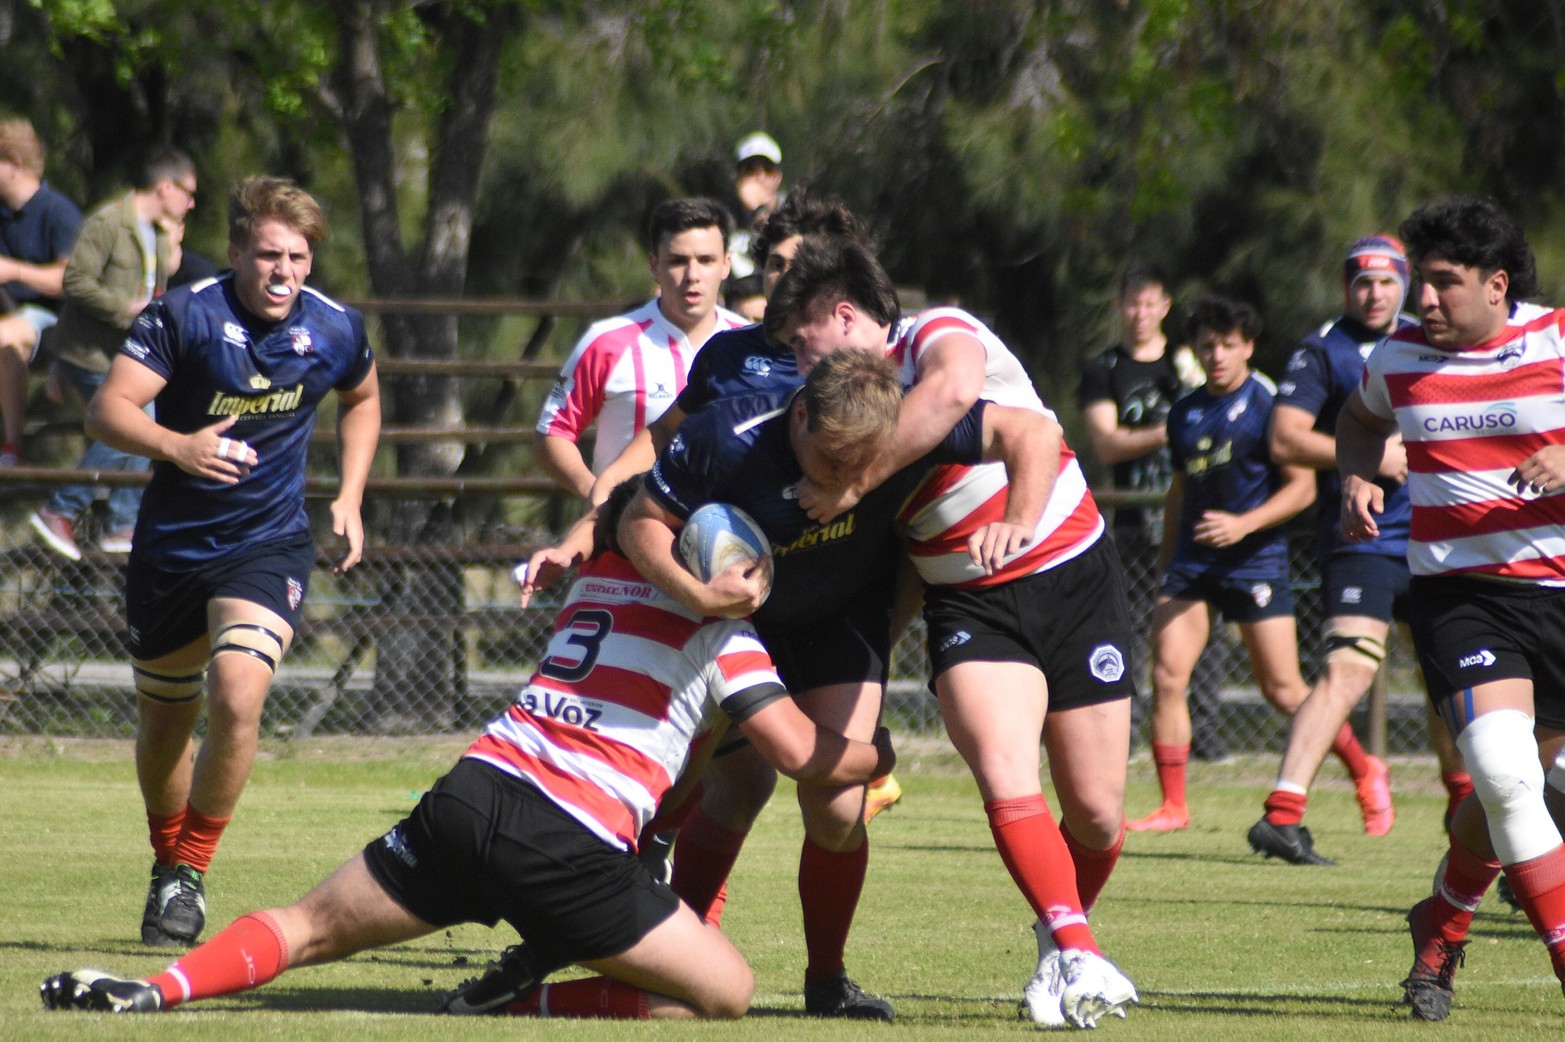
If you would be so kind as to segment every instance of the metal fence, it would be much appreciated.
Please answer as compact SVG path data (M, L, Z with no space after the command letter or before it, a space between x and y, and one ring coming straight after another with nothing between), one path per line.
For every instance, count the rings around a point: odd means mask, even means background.
M364 564L337 578L321 559L313 576L299 635L277 676L262 725L267 736L286 739L322 734L442 734L467 732L504 706L538 662L558 601L548 596L525 612L518 609L509 567L550 536L547 532L488 523L448 525L448 539L437 545L393 545L373 532ZM0 512L0 733L122 737L133 733L136 706L122 640L122 558L88 550L81 562L72 563L31 539L24 517L32 505L12 502ZM1287 724L1261 700L1236 634L1221 626L1214 632L1210 664L1217 680L1216 727L1230 751L1280 750ZM934 700L927 691L922 626L917 623L901 638L893 664L887 715L896 729L935 734L942 732ZM1423 702L1407 641L1394 636L1387 671L1387 750L1400 752L1424 749ZM1302 662L1308 680L1320 660L1320 610L1312 540L1303 535L1294 540L1293 560ZM1141 645L1135 650L1143 708L1150 691L1145 640L1151 597L1142 596L1137 606ZM1131 575L1133 589L1150 590L1144 574Z

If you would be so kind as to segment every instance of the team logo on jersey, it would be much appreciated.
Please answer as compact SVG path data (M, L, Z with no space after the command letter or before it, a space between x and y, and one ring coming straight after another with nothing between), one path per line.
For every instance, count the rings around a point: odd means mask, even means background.
M1461 657L1456 664L1459 669L1468 669L1477 667L1488 668L1496 665L1497 657L1486 647L1472 654Z
M386 848L403 863L411 868L417 868L418 860L409 847L399 824L383 836L381 841Z
M967 643L972 639L971 633L964 630L958 630L941 641L937 647L937 652L943 653Z
M1286 380L1279 385L1279 396L1287 396L1292 394L1296 388L1296 384L1290 380Z
M145 360L151 352L147 346L132 338L133 339L127 339L122 348L124 352L129 354L139 360Z
M223 325L223 336L225 341L236 346L244 346L247 342L247 336L243 326L230 321L225 321Z
M297 409L302 402L303 384L299 383L294 388L280 390L267 394L252 395L232 394L219 390L215 392L208 408L209 416L237 416L289 413Z
M686 451L686 446L681 433L676 433L669 443L667 451L672 455L676 456L682 454Z
M1188 414L1190 424L1196 424L1200 422L1204 414L1204 410L1197 408L1192 408Z
M269 389L271 386L271 381L266 377L259 374L255 374L250 377L248 381L251 389L260 391Z
M1254 603L1259 607L1264 608L1270 604L1273 598L1273 590L1271 584L1262 582L1254 584L1250 590Z
M1307 357L1305 351L1296 351L1290 358L1286 368L1290 372L1302 369L1306 367L1308 363Z
M794 552L809 549L827 543L850 537L856 529L856 512L850 512L829 525L815 525L803 532L787 546L773 546L773 557L780 558ZM785 492L785 499L791 492L796 499L796 491L791 488Z
M290 610L297 611L300 606L304 592L303 585L296 577L286 577L286 594Z
M1104 683L1115 683L1123 677L1125 670L1124 656L1118 647L1111 644L1104 644L1093 648L1089 656L1089 668L1095 678Z
M1502 366L1508 369L1512 368L1520 362L1524 353L1521 345L1511 345L1501 350L1497 357Z
M558 405L563 405L567 397L567 379L563 375L556 378L549 393L549 401Z
M1362 597L1363 591L1361 587L1355 586L1344 587L1342 594L1342 603L1356 605L1362 603Z
M300 356L305 356L315 352L310 330L304 327L292 327L289 331L293 351Z
M1494 404L1481 412L1473 414L1459 414L1426 418L1423 422L1424 429L1432 433L1455 432L1475 432L1515 428L1517 424L1517 415L1513 403L1504 402Z
M770 375L773 367L770 359L760 356L749 356L744 359L742 366L743 371L754 376L763 377Z
M1241 399L1229 408L1226 419L1231 423L1236 421L1247 411L1248 405L1248 399Z
M791 485L784 488L781 494L783 499L787 501L798 501L798 489L797 485Z
M654 383L653 387L647 393L647 399L664 399L672 397L672 393L667 390L666 385L659 383Z

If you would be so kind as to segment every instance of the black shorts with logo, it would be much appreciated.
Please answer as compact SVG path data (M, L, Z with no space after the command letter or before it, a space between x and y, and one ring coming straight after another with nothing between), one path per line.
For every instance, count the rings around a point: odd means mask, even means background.
M1380 554L1337 552L1328 557L1322 567L1323 617L1360 616L1386 621L1408 621L1407 598L1411 575L1405 556L1393 557Z
M1166 569L1160 584L1159 594L1172 599L1205 602L1230 622L1244 624L1293 614L1293 594L1286 568L1278 575L1265 579L1235 578L1218 569L1181 563L1176 560Z
M1043 572L994 586L971 588L928 586L924 606L933 691L935 678L959 663L974 661L1022 662L1037 667L1047 679L1051 710L1089 705L1135 696L1131 651L1133 640L1123 567L1110 539L1103 538L1077 558Z
M1565 729L1565 588L1460 577L1413 577L1410 588L1409 624L1430 698L1437 707L1454 695L1489 682L1507 679L1530 679L1533 683L1536 722L1552 728Z
M391 898L414 915L438 927L471 921L491 926L503 918L534 948L542 965L561 965L624 953L675 912L679 902L670 887L654 879L632 853L615 848L589 831L531 784L479 760L465 757L429 790L407 818L363 849L368 868Z
M170 572L145 564L133 551L127 568L126 589L127 649L132 658L149 661L178 650L208 634L207 603L216 598L232 598L254 603L273 611L296 630L315 557L313 540L307 532L294 538L249 549L191 571Z

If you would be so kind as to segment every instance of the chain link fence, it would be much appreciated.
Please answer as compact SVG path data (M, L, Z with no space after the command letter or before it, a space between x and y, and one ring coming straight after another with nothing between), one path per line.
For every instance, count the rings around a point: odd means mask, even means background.
M557 593L522 612L517 606L510 566L550 538L548 530L486 523L446 525L439 545L396 544L372 530L364 563L342 577L333 576L324 556L316 564L298 637L278 673L263 721L264 734L281 740L327 734L394 735L468 733L506 704L537 664L558 606ZM134 731L135 700L128 663L121 649L123 557L88 550L81 562L70 562L31 538L24 508L12 503L0 517L0 733L124 737ZM1250 675L1247 658L1232 626L1215 628L1207 665L1217 693L1210 723L1232 753L1282 749L1287 723L1264 703ZM895 729L933 735L942 734L935 701L928 691L922 624L916 623L901 638L894 659L886 714ZM1425 748L1423 700L1408 641L1395 633L1386 671L1388 751L1413 752ZM1304 533L1293 540L1293 570L1304 676L1312 678L1321 655L1321 619L1313 541ZM1150 559L1129 563L1137 618L1138 732L1143 731L1150 688L1146 636L1151 604ZM1354 718L1363 731L1365 709Z

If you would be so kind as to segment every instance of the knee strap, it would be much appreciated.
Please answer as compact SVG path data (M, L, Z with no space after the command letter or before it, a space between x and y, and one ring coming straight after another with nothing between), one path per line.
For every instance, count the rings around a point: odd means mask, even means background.
M198 699L202 693L203 671L182 675L170 675L149 670L138 664L132 663L136 692L154 701L169 704L185 703Z
M279 635L265 626L253 623L231 623L218 631L211 654L213 658L222 653L237 653L249 655L265 664L269 670L275 673L283 653L283 641Z
M1544 802L1544 772L1540 761L1531 718L1519 710L1505 709L1482 714L1467 725L1457 739L1477 793L1487 815L1490 837L1502 865L1511 865L1547 854L1561 843L1561 838Z
M1361 656L1378 668L1386 657L1387 649L1385 642L1372 637L1361 635L1350 635L1334 632L1327 634L1325 641L1325 657L1329 660L1340 656L1345 657Z

